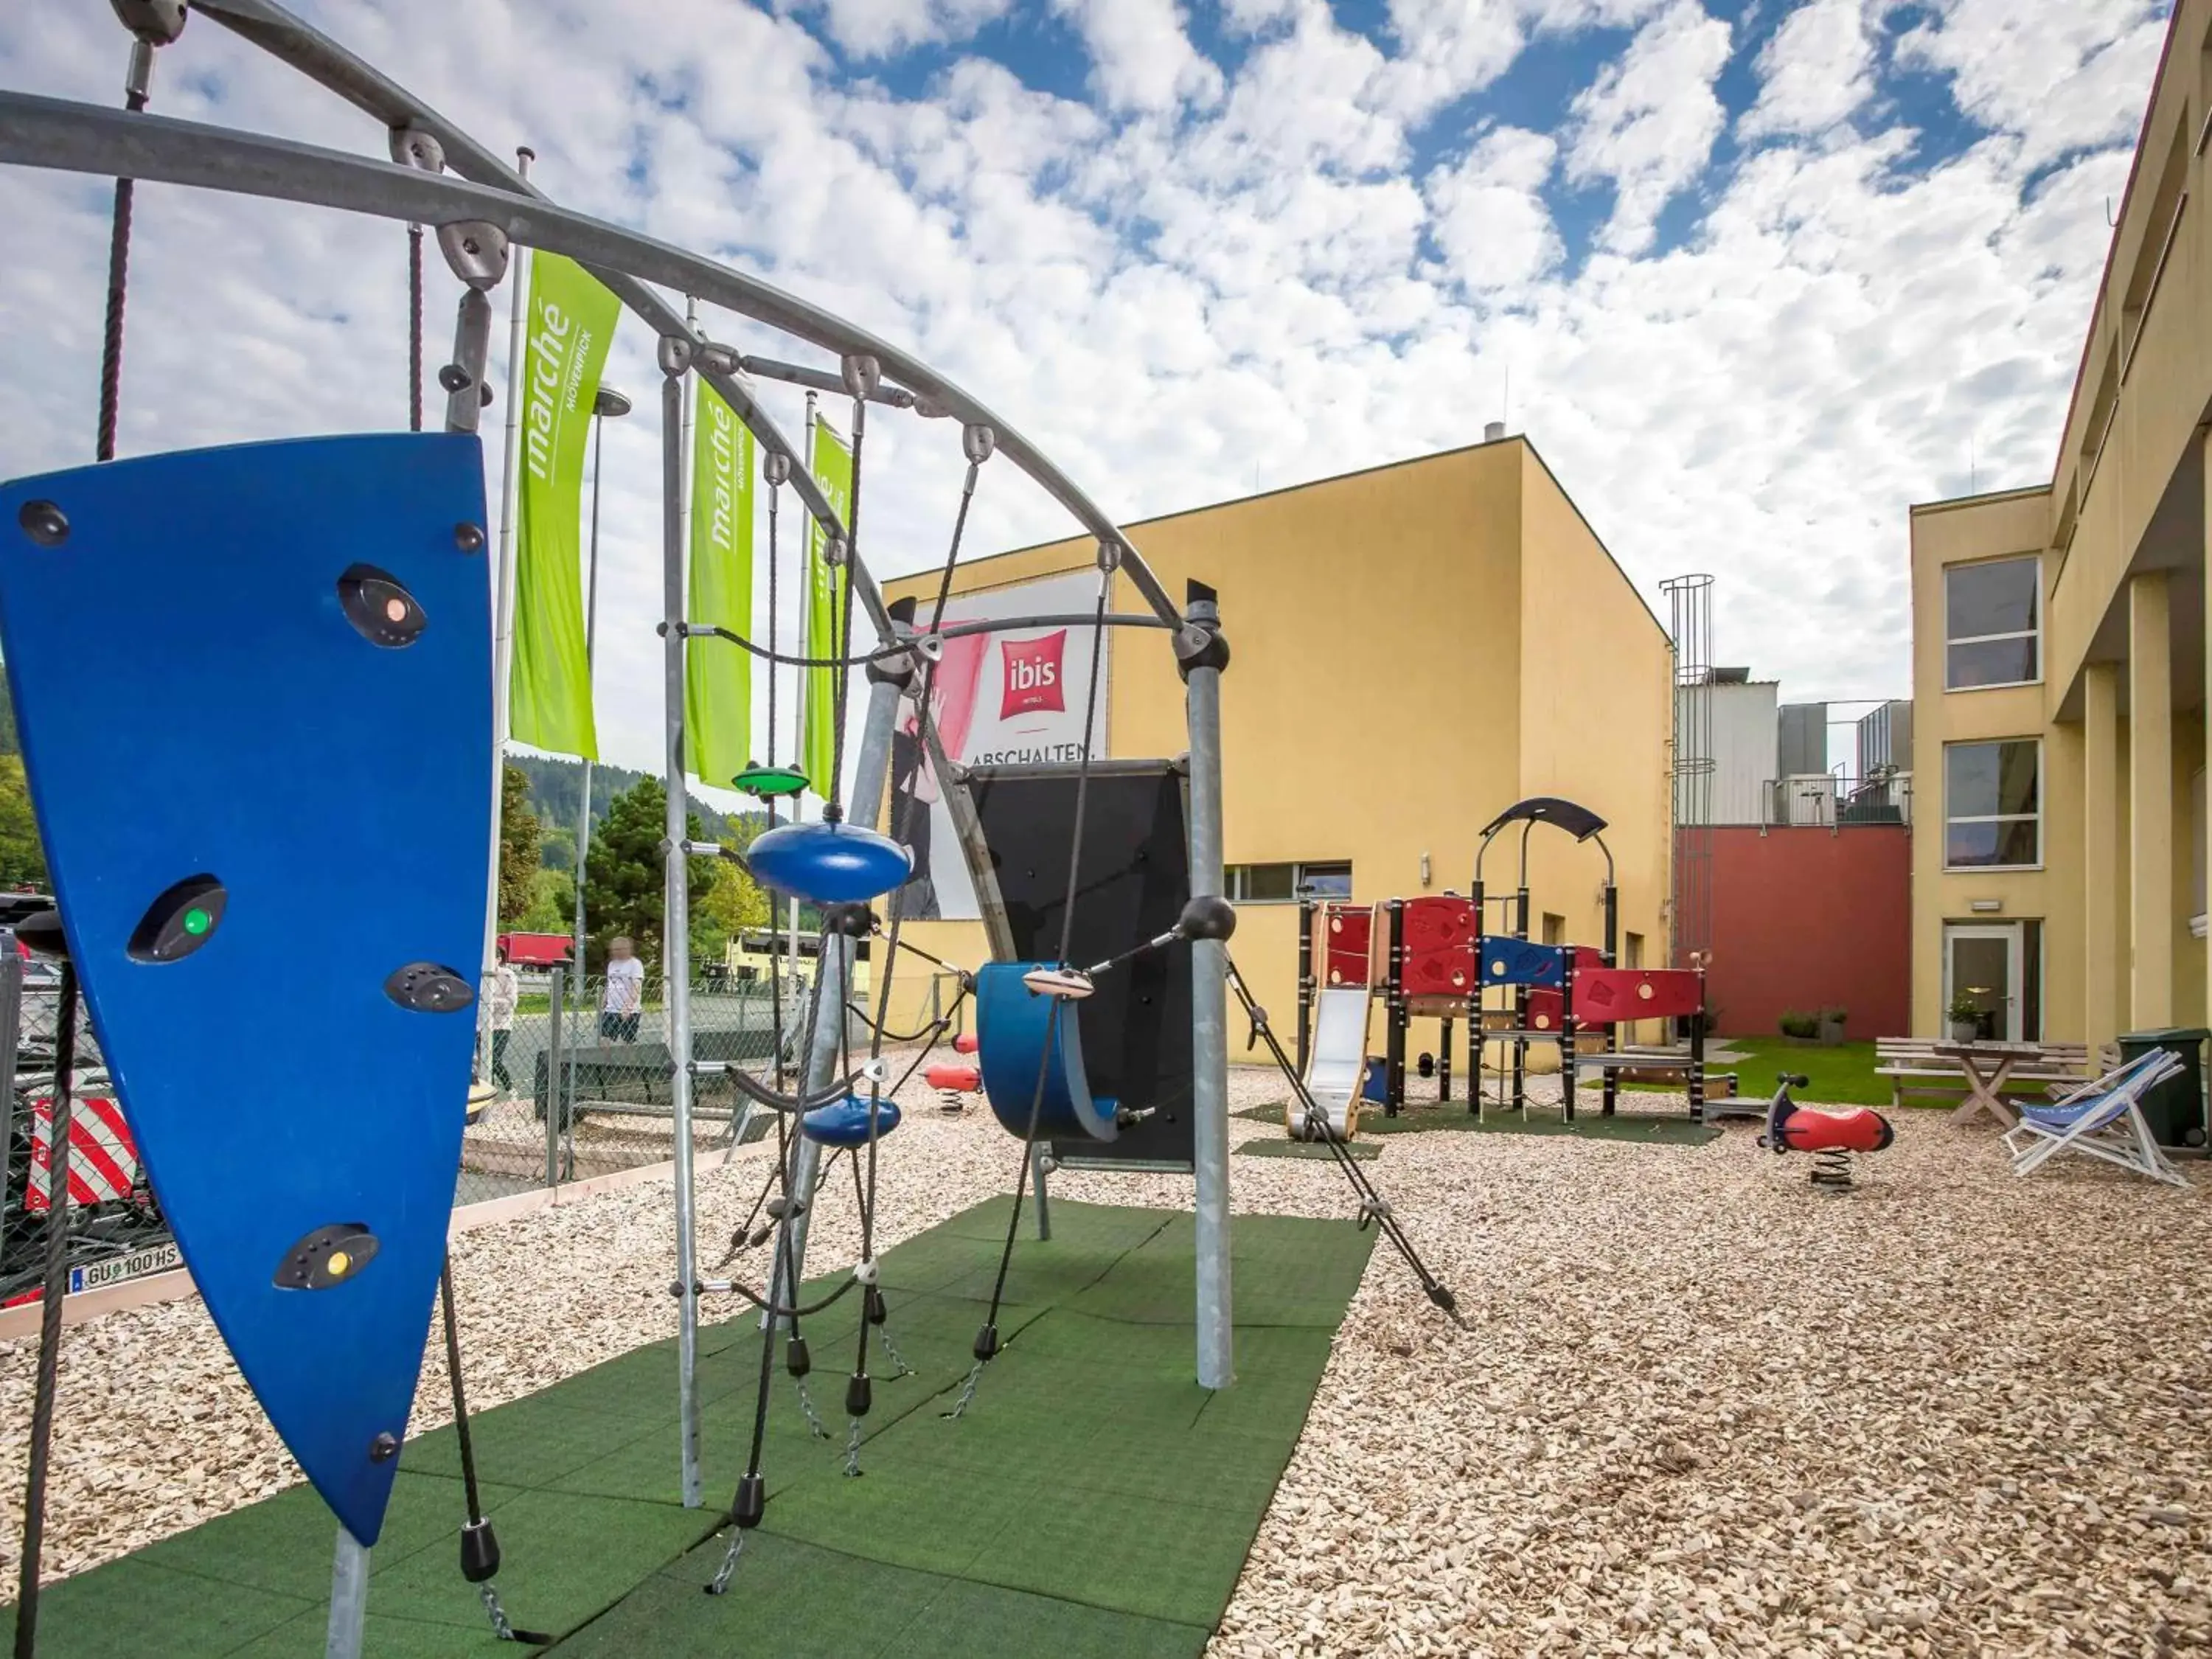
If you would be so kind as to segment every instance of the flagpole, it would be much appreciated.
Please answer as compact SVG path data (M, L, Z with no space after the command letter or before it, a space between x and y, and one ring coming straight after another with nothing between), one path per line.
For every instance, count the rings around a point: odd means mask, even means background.
M500 532L494 568L491 817L489 854L489 874L482 961L486 972L492 967L497 931L503 805L504 755L509 726L509 696L517 562L514 524L519 483L520 396L526 290L534 258L513 272ZM535 152L526 146L517 148L517 175L526 182Z
M632 402L624 393L602 384L595 395L593 408L593 453L592 509L587 560L587 586L585 647L587 701L593 697L599 531L600 471L603 462L605 422L610 418L620 418L631 411ZM582 757L582 787L574 840L574 970L580 976L585 964L586 931L585 886L592 817L592 757Z
M805 532L799 538L799 656L809 654L805 647L811 635L805 616L813 601L811 539L817 532L810 519ZM810 695L806 676L814 671L802 669L799 695L793 698L793 757L799 765L805 766L803 747L805 727L805 708ZM799 988L799 900L793 896L787 905L787 965L795 997ZM814 466L814 432L817 416L817 392L809 389L805 393L801 453L808 470ZM793 796L794 823L803 817L803 796ZM817 793L823 793L822 779L811 781ZM820 971L820 959L817 954L817 976Z

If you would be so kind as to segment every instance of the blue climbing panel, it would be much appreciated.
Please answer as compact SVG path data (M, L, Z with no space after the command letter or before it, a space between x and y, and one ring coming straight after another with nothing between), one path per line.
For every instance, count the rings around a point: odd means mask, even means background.
M401 434L298 441L169 454L17 481L0 489L0 635L33 797L57 897L95 1030L151 1179L198 1290L271 1423L342 1522L364 1545L379 1535L421 1363L458 1170L485 914L490 781L490 676L482 452L473 436Z
M1085 1066L1079 1023L1080 1002L1034 994L1022 982L1024 975L1044 964L1030 962L988 963L976 975L978 1056L986 1097L1001 1126L1017 1138L1030 1133L1032 1111L1036 1114L1034 1137L1039 1142L1086 1138L1100 1141L1114 1141L1118 1133L1116 1101L1091 1097Z
M1483 983L1561 988L1565 983L1567 954L1565 947L1537 944L1508 936L1486 936L1480 939L1480 972Z

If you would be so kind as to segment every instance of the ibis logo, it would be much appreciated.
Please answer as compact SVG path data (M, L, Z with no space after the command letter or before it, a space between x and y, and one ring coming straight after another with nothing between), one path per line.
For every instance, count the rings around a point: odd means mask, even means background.
M1064 711L1063 655L1067 631L1064 629L1028 641L1006 641L1000 645L1004 668L1001 720L1028 714Z

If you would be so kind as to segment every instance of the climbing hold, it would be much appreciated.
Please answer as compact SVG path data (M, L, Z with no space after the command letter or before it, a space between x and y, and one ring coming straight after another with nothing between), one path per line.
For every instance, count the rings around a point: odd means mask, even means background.
M468 1006L476 1000L473 989L456 970L424 961L404 965L386 978L385 994L398 1006L412 1011L438 1013L455 1012Z
M328 1224L307 1234L286 1252L273 1277L272 1283L281 1289L324 1290L333 1286L355 1275L374 1258L380 1246L377 1238L358 1222Z
M849 1094L844 1099L810 1110L800 1120L800 1131L809 1140L834 1148L854 1148L866 1146L870 1137L871 1108L867 1101ZM896 1103L883 1098L873 1108L875 1136L878 1140L896 1128L902 1116Z
M213 875L199 874L173 884L153 902L134 931L126 947L126 954L135 961L158 963L172 963L197 951L210 939L222 918L227 898L226 890Z
M750 765L735 775L732 783L738 792L757 799L779 799L799 794L809 787L809 779L804 772L796 768Z
M902 887L912 875L912 856L903 846L889 837L840 821L788 825L768 831L753 842L745 857L753 874L764 884L790 896L823 905L865 901Z
M427 626L428 617L420 605L397 577L373 565L359 562L347 568L337 580L337 591L342 610L356 631L378 647L396 649L413 644Z
M1079 970L1039 966L1024 974L1023 983L1035 994L1078 1000L1093 995L1095 987L1089 975Z

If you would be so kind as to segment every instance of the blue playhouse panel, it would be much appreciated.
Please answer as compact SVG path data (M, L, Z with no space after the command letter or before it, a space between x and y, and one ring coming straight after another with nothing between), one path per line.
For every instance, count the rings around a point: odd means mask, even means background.
M1565 979L1567 955L1566 947L1534 943L1508 936L1486 936L1479 940L1480 978L1484 983L1562 988Z
M1112 1099L1094 1100L1090 1092L1080 1042L1079 1001L1039 995L1023 984L1023 975L1044 964L1030 962L988 963L976 973L978 1055L985 1095L1002 1127L1018 1138L1029 1133L1033 1108L1036 1114L1036 1141L1085 1138L1111 1142L1118 1136L1117 1103ZM1044 1072L1042 1102L1037 1097L1040 1066Z
M357 1540L376 1541L398 1462L379 1436L403 1437L432 1309L459 1158L486 897L490 769L490 674L482 454L473 436L398 434L299 441L169 454L21 480L0 489L0 633L40 829L92 1019L144 1160L187 1265L245 1376L311 1481ZM59 540L40 501L67 519Z

